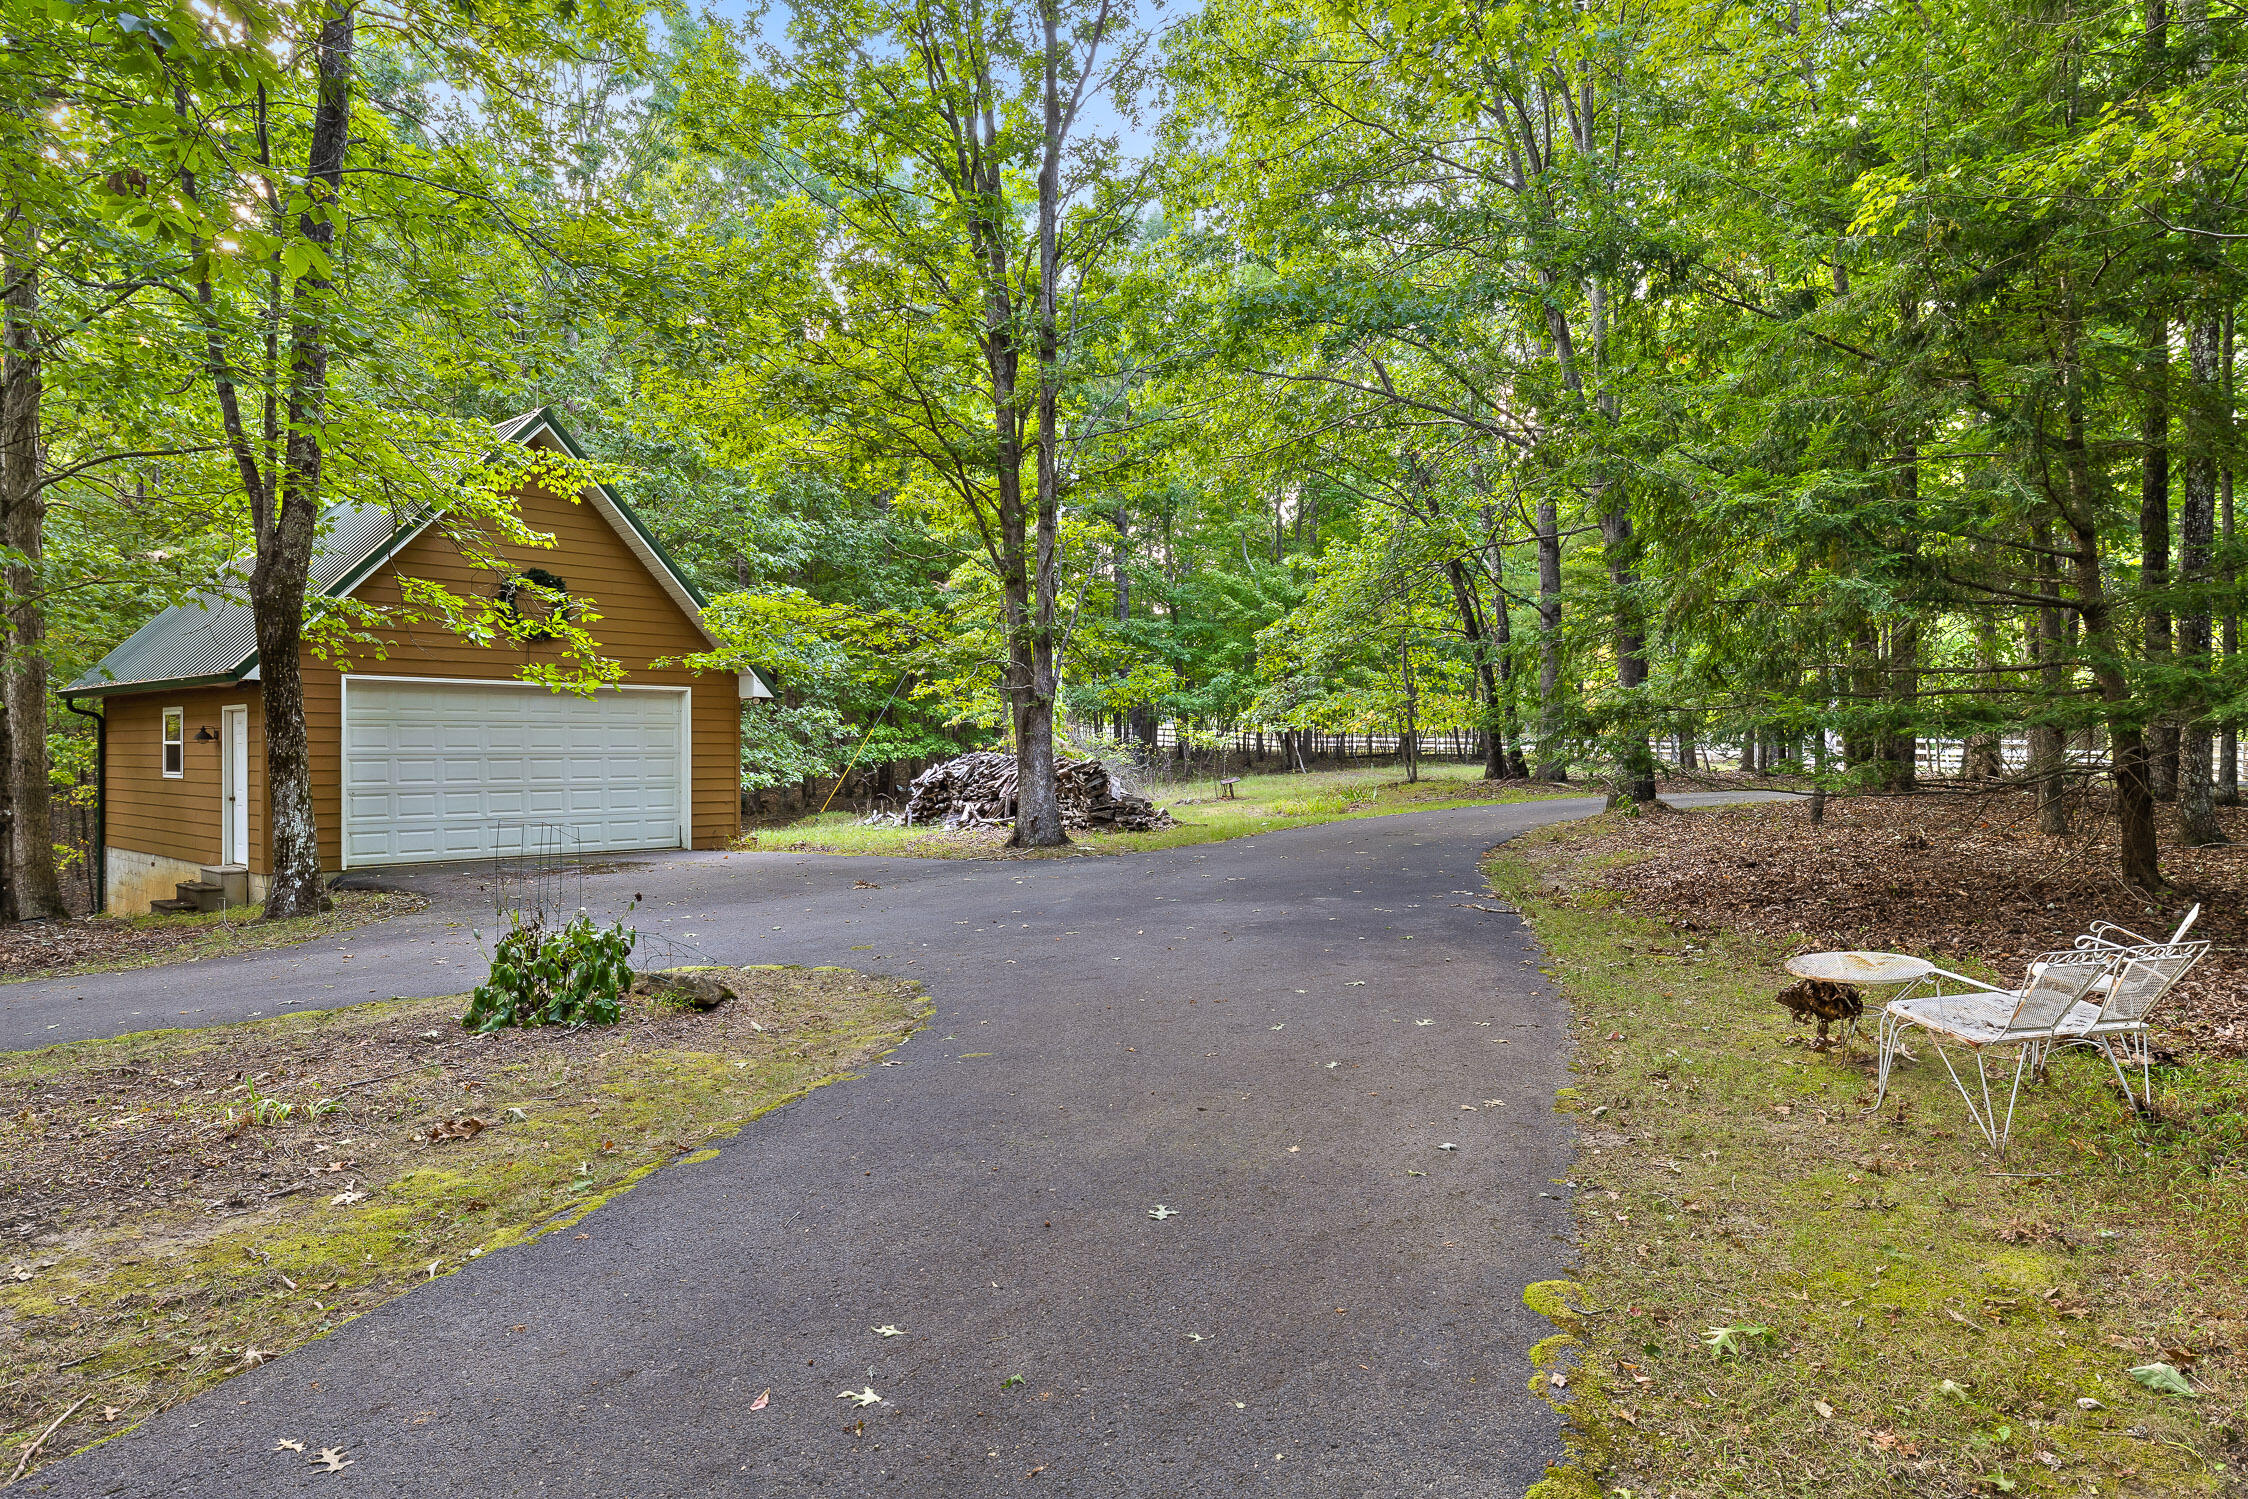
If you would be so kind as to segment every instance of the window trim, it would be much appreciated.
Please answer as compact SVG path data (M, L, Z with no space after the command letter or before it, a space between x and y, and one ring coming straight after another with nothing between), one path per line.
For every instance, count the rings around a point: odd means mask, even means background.
M160 767L163 777L169 779L185 778L185 706L173 706L160 709ZM173 768L173 753L177 749L177 768ZM178 738L171 737L176 721Z

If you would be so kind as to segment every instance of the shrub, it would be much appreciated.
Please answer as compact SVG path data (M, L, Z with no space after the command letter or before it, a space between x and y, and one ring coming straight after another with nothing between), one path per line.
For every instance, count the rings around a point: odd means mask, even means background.
M613 1024L621 1018L621 997L632 979L627 961L638 934L620 923L598 929L582 911L559 931L547 931L537 921L515 916L510 931L500 940L487 981L476 988L461 1023L472 1031L485 1033L511 1026Z

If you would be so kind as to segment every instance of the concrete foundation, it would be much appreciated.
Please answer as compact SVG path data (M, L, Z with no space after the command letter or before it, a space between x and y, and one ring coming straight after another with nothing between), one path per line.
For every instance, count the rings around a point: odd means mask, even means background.
M106 911L118 915L147 915L153 900L174 898L177 884L205 879L207 870L216 872L218 867L112 846L105 850ZM262 902L267 892L268 877L233 866L226 868L223 883L228 902L235 905Z

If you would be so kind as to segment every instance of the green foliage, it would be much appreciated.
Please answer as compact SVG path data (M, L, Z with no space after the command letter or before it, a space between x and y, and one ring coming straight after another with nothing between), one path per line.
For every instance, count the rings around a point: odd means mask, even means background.
M618 922L600 929L582 911L558 931L550 931L517 913L498 945L487 981L477 986L460 1023L469 1030L483 1034L512 1026L614 1024L622 1017L622 996L632 981L627 960L638 935Z

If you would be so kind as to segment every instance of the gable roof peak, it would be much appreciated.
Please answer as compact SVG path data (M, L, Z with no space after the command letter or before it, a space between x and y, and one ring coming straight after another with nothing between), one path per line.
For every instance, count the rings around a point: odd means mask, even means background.
M228 684L243 680L258 665L254 619L243 587L248 567L238 561L224 582L158 613L60 692L66 698L165 688ZM434 509L407 515L386 506L345 502L326 505L309 573L314 595L345 598L437 519ZM720 644L703 618L704 598L631 507L604 485L595 484L584 495L709 643ZM584 462L588 456L548 406L542 406L493 425L494 442L529 444L544 431L572 458Z

